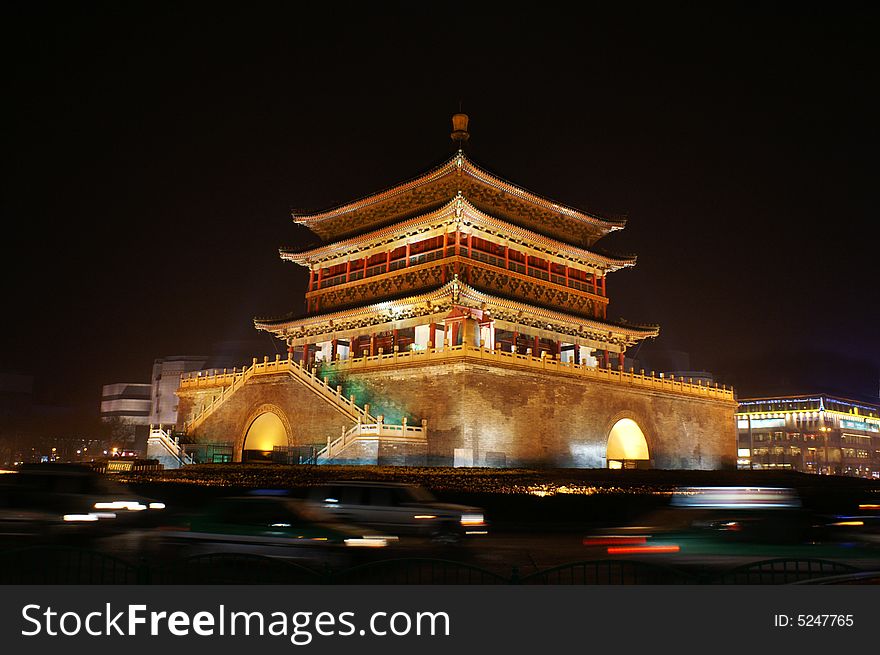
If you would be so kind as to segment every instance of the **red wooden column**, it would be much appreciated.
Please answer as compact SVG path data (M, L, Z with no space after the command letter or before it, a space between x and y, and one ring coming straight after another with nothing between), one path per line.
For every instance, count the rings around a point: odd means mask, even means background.
M336 361L337 355L337 349L338 341L335 337L331 341L331 361Z
M347 262L346 269L346 282L349 282L350 278L351 268L351 262L350 258Z
M504 248L505 266L505 270L509 270L509 246L505 244Z
M513 351L511 352L518 353L518 338L519 334L516 330L513 333Z
M318 276L317 285L319 289L321 288L321 284L323 277L323 271L324 271L323 267L321 267L318 272Z
M406 254L405 267L409 267L410 265L410 260L411 244L407 241L406 248Z
M442 258L446 259L447 255L448 237L448 232L444 232L443 235ZM446 274L447 268L445 262L441 268L441 279L442 283L446 284Z
M390 264L391 250L389 249L386 253L386 272L387 274L390 270Z
M456 229L455 243L455 247L454 254L457 256L460 252L460 232ZM454 272L456 275L460 273L460 263L457 259L454 264Z
M598 278L596 274L595 269L592 274L592 279L593 293L597 295L598 295Z
M468 234L468 257L470 258L472 254L472 234Z
M434 345L432 346L436 348L442 346L442 344L436 344L436 336L437 324L432 322L433 323L429 323L429 343Z
M540 339L537 335L534 338L534 344L532 352L533 357L539 357L540 355Z
M314 289L314 269L310 267L309 287L309 291L315 290Z
M370 356L375 356L376 352L376 337L375 333L371 333L370 338Z
M565 286L568 287L569 285L569 268L566 264L564 267L565 277Z
M303 359L302 361L303 367L308 368L309 366L309 354L310 344L303 344Z
M618 355L619 365L619 370L623 370L624 369L625 357L625 353L621 351Z
M393 329L392 346L392 353L393 351L393 347L399 345L398 338L398 333L399 333L398 329Z

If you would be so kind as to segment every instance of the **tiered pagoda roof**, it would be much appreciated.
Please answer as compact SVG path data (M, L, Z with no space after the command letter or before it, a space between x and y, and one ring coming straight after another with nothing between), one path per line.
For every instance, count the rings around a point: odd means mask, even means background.
M414 179L383 191L320 213L293 215L293 221L308 228L326 242L334 242L372 231L413 217L430 213L446 205L460 194L477 210L539 234L571 244L588 247L610 232L624 228L626 220L611 220L559 204L530 192L489 173L474 164L462 151L458 151L453 157L440 166Z
M295 340L333 333L339 336L367 334L379 327L393 324L400 328L425 322L427 318L440 321L456 306L476 308L489 313L500 324L530 328L537 334L546 330L547 334L566 334L593 342L595 347L604 347L610 344L626 347L646 338L658 336L659 328L654 326L606 322L576 316L548 308L542 308L513 299L496 296L474 288L457 280L452 280L443 286L406 297L353 307L325 314L256 319L255 328L275 333L279 337Z
M368 230L350 237L306 250L298 250L282 248L280 252L282 259L306 266L317 264L327 265L334 260L352 257L359 258L383 251L391 243L415 237L422 239L433 237L459 227L470 230L487 240L502 244L519 244L540 252L552 261L568 264L576 263L586 267L608 272L635 265L637 257L608 255L574 245L565 240L544 235L532 229L511 224L479 209L462 194L457 195L440 208L386 226Z
M475 165L460 148L450 159L426 173L381 192L317 213L292 215L294 222L309 229L322 243L314 247L280 250L281 258L312 269L305 314L255 319L255 327L275 334L292 345L332 338L344 338L444 321L454 310L465 308L487 312L499 328L519 333L521 327L542 338L572 337L571 341L620 352L642 339L657 336L659 328L606 321L605 274L635 264L637 258L599 252L592 247L602 237L625 226L625 221L605 218L554 202L502 179ZM431 244L409 254L412 245Z

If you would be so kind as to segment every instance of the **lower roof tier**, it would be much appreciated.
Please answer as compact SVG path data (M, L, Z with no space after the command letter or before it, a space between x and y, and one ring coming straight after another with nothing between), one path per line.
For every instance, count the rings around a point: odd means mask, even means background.
M646 338L656 337L659 333L659 327L611 323L565 313L489 294L455 278L442 286L405 298L378 302L324 314L293 318L271 319L255 319L255 328L275 334L289 345L320 342L335 338L350 338L388 330L401 329L429 323L443 323L457 307L479 310L486 319L494 322L496 329L526 332L538 337L562 340L594 348L622 351Z

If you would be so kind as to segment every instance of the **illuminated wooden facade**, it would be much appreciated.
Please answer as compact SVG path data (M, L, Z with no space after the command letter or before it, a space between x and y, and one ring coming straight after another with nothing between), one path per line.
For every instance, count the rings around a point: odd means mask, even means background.
M417 179L323 213L293 216L296 223L307 227L324 242L311 250L281 250L282 258L310 269L305 315L255 320L256 328L269 331L285 340L294 359L306 363L462 344L538 356L542 353L560 360L602 366L621 365L625 350L643 338L657 336L657 328L608 322L607 274L635 264L634 257L614 257L590 249L605 234L624 227L624 222L608 220L546 200L481 170L460 149L448 162Z

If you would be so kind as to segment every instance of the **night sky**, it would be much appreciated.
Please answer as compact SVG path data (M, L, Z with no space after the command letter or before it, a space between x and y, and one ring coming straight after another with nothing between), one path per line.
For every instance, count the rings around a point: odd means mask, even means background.
M692 369L707 369L745 394L780 388L824 388L857 397L876 398L880 381L877 214L878 90L878 11L856 3L834 12L788 7L663 3L663 11L591 9L577 15L547 10L512 10L508 4L437 3L430 10L406 4L303 10L303 3L263 4L229 15L210 5L183 10L158 3L6 8L2 30L7 144L5 154L2 371L33 374L41 401L70 404L97 414L102 383L148 381L154 357L233 351L237 359L283 351L281 343L253 329L252 316L275 316L302 309L306 270L278 259L278 247L302 244L307 235L290 221L290 209L316 210L357 198L424 172L452 154L450 115L461 108L471 116L469 154L479 165L536 193L585 210L630 218L626 229L599 242L608 251L639 254L637 267L610 275L610 317L661 325L660 346L690 352Z

